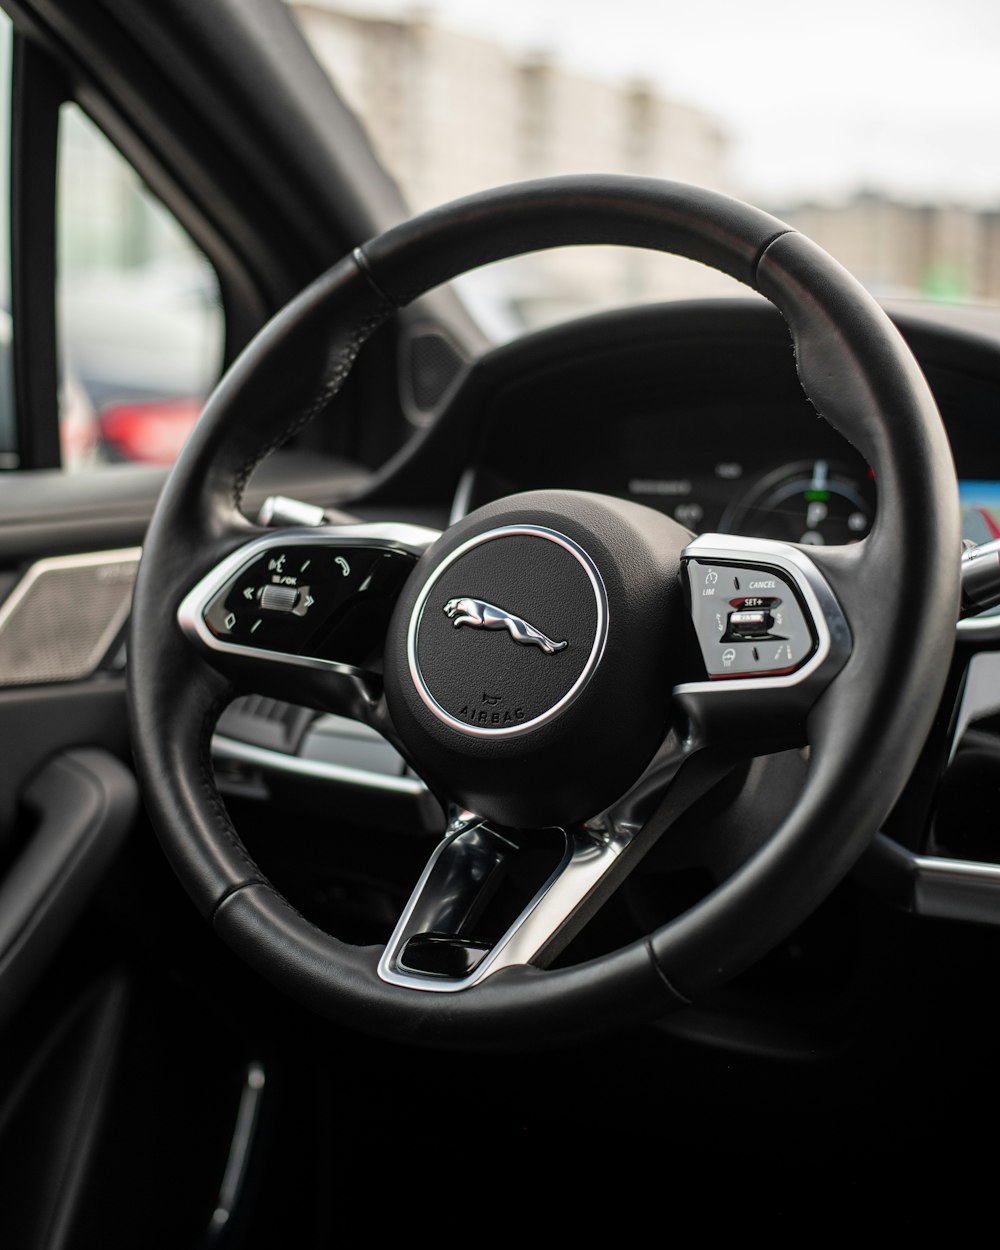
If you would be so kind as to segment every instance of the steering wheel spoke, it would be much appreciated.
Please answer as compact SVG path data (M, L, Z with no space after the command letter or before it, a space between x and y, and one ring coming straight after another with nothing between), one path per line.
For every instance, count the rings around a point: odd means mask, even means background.
M804 738L806 716L818 697L847 661L852 647L851 632L840 603L818 563L802 546L732 535L705 534L693 541L682 553L683 574L698 656L691 664L692 677L675 686L674 695L685 710L696 741L755 740L768 750L773 742Z
M719 752L701 751L675 756L670 762L668 782L661 768L656 799L637 820L642 804L611 810L578 827L510 830L463 811L457 812L418 880L379 962L378 975L389 984L433 992L454 992L468 989L503 969L524 965L547 968L668 829L732 767L734 759Z
M405 908L379 962L379 976L389 984L444 993L466 989L503 968L540 961L543 952L617 860L627 841L580 829L505 830L463 812L434 851Z
M388 623L400 591L421 553L440 535L419 525L360 523L270 530L250 540L225 557L193 586L179 605L178 620L184 635L211 665L239 687L367 720L381 692L382 647Z

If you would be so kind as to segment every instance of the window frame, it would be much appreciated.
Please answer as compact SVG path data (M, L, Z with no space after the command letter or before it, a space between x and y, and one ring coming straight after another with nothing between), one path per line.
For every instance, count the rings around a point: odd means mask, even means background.
M15 446L9 472L63 469L60 439L59 398L61 356L58 313L58 181L61 109L73 102L129 166L203 254L217 276L223 320L221 374L271 311L260 287L223 235L208 221L137 133L121 116L93 80L76 72L55 53L31 20L23 21L17 4L2 4L12 21L9 196L12 353Z
M267 318L352 248L408 215L399 189L375 156L361 126L318 63L284 4L271 0L205 6L202 0L162 0L156 5L136 5L133 0L0 0L18 32L60 67L69 85L68 95L92 121L193 239L217 272L225 321L224 369ZM487 346L488 338L453 292L442 288L401 312L368 347L342 397L337 426L303 435L318 448L372 467L380 466L413 435L400 347L415 322L436 324L470 354ZM378 422L364 421L362 412L374 404L384 417Z

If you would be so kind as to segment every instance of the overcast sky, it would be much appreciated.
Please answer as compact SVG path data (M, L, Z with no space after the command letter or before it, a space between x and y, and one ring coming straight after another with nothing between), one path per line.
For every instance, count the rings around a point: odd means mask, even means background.
M439 22L484 34L519 50L552 51L562 63L610 78L642 76L655 80L664 91L702 106L717 117L732 140L730 167L739 192L775 203L807 194L836 195L864 185L911 197L1000 204L1000 0L753 0L664 0L437 0L420 6ZM413 10L414 5L386 0L345 0L345 7L387 14Z

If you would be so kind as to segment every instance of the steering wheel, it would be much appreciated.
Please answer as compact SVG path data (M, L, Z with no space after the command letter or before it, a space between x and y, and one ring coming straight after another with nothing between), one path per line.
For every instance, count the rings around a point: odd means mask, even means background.
M304 291L261 331L221 380L168 479L148 531L132 609L128 680L135 758L151 818L174 869L213 929L258 972L323 1015L383 1036L425 1044L485 1048L572 1041L654 1018L703 995L758 959L814 910L860 855L912 771L942 693L959 606L960 517L950 452L932 397L907 347L875 301L821 249L776 219L734 199L678 183L612 176L548 179L491 190L412 218L357 249ZM869 537L851 546L815 548L723 535L695 536L657 512L619 499L569 490L523 493L482 507L442 533L391 522L260 529L241 514L242 493L257 463L330 405L368 335L399 307L470 268L520 253L572 244L617 244L668 251L720 269L770 298L789 324L800 381L816 409L867 457L878 481L878 513ZM219 712L239 691L254 690L360 719L388 736L453 813L386 947L350 946L309 923L266 879L240 842L215 785L209 743ZM739 759L780 745L809 746L806 776L796 803L767 842L698 905L642 939L586 963L549 965L654 842ZM666 766L659 751L668 735L681 744Z

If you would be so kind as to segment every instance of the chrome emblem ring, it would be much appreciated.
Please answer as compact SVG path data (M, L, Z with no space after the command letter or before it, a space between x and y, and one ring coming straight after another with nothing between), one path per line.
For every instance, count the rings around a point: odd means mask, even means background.
M411 612L407 635L407 658L410 675L419 698L438 720L461 733L483 737L505 737L525 733L554 718L578 697L592 677L605 651L609 616L607 592L599 570L587 552L568 536L540 525L508 525L475 536L449 554L429 577L418 595ZM577 563L588 581L595 608L593 631L588 623L586 639L549 637L533 623L486 600L460 595L437 602L456 630L463 628L487 631L506 631L514 642L527 649L536 648L548 657L559 653L578 654L581 648L586 657L575 679L567 675L568 687L548 706L521 719L519 709L512 724L498 712L487 724L481 714L475 722L461 717L457 707L451 712L439 702L423 673L418 655L418 635L425 612L430 610L432 592L447 569L478 546L509 537L530 537L545 540L562 549ZM477 694L487 706L498 692L488 691Z

